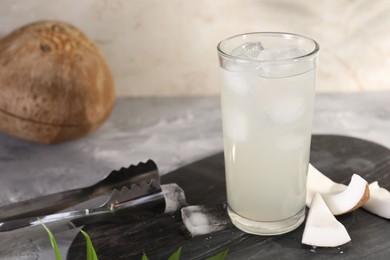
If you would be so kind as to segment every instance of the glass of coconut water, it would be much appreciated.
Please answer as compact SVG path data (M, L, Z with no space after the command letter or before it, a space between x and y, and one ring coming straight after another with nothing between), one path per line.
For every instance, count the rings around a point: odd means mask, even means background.
M312 39L297 34L265 32L242 34L228 38L218 43L218 48L221 76L221 98L228 209L229 215L234 225L245 232L261 235L274 235L288 232L298 227L303 221L305 216L306 175L308 169L316 76L316 67L319 45Z

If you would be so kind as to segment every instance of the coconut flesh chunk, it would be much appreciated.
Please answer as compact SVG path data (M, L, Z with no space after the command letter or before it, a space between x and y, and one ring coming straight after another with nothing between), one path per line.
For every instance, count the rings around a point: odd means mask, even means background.
M313 198L316 192L320 193L321 194L332 194L339 193L345 190L347 186L343 184L336 183L316 169L313 165L309 164L307 179L307 184L306 203L307 207L310 207Z
M369 198L370 194L367 182L363 178L356 174L353 175L348 186L334 182L316 169L311 165L309 165L307 187L306 204L309 205L314 194L317 192L321 194L325 202L328 206L331 212L335 215L341 215L352 211L363 205Z
M315 193L308 215L305 226L301 243L313 246L328 247L336 247L344 244L350 241L351 239L347 231L343 225L337 220L329 209L322 197L320 193Z
M353 174L351 181L347 187L344 191L336 194L326 194L322 195L325 202L328 206L331 212L335 215L339 215L347 213L353 211L361 206L369 199L370 195L368 184L363 178L356 174Z
M370 198L369 199L363 206L364 209L372 213L384 218L390 219L390 193L387 189L383 188L380 187L377 181L375 181L369 185L370 194Z

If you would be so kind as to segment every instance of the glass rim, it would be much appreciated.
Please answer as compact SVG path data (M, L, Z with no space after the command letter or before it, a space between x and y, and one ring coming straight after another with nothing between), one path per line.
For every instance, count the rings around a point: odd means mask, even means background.
M320 48L319 44L313 39L299 34L283 32L249 32L231 36L219 42L217 46L218 53L223 57L232 59L245 61L250 62L283 62L294 61L308 58L315 55L319 52ZM314 49L310 52L304 55L291 58L274 60L268 59L263 59L263 60L244 57L237 56L229 54L223 51L221 47L222 44L234 38L245 36L246 35L254 35L283 36L289 38L293 37L296 38L302 38L314 43Z

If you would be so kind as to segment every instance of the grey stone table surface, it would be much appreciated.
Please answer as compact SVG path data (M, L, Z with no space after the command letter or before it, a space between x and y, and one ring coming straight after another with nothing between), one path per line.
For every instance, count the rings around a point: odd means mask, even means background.
M221 151L223 148L219 97L171 97L167 98L126 98L118 99L113 112L108 120L99 130L79 140L53 145L43 145L20 140L0 133L0 206L46 194L86 186L94 183L112 170L151 158L157 162L161 174L165 174L179 167ZM313 134L335 134L351 136L369 140L390 148L390 92L366 92L364 93L335 93L317 94L315 106ZM41 242L12 249L0 251L0 259L52 259L50 243ZM64 255L74 233L59 235L58 240Z

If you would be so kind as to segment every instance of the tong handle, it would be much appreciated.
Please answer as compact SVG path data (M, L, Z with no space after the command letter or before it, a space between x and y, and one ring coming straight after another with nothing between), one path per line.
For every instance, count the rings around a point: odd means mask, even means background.
M32 199L11 204L6 206L0 207L0 222L8 220L42 216L51 214L81 203L85 201L101 195L107 195L111 193L113 189L120 189L125 186L129 187L133 184L139 184L153 180L156 187L160 188L160 181L157 166L154 161L149 160L145 163L141 162L136 165L131 165L128 167L113 171L100 181L91 186L71 190L52 194Z
M16 219L41 216L50 214L64 209L89 199L89 193L88 189L83 188L81 189L75 189L43 196L28 200L15 203L1 207L0 208L0 221L4 221L12 219Z
M138 219L147 216L152 216L163 213L165 208L165 200L163 192L152 194L143 197L128 201L128 202L115 208L102 207L91 209L85 209L59 213L38 217L14 219L0 223L0 234L22 228L32 228L39 226L43 223L57 230L62 230L69 229L69 223L72 223L72 226L78 227L83 225L100 222L114 221L112 222L128 221L132 219Z

